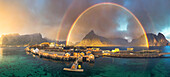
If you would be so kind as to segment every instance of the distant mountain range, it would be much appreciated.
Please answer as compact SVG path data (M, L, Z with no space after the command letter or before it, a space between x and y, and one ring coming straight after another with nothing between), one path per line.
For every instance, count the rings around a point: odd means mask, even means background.
M34 33L36 34L24 35L14 34L4 35L1 37L1 41L2 45L26 45L29 44L27 45L39 44L43 42L47 42L49 40L41 37L43 36L39 33Z
M143 35L138 38L134 39L130 42L129 43L126 39L120 38L115 38L111 39L103 37L104 36L100 36L96 34L95 33L93 30L91 31L79 42L74 45L79 46L141 46L145 45L145 42L142 41L145 39L144 35ZM51 40L47 38L43 38L41 34L39 33L34 33L36 34L23 35L15 34L3 35L0 39L0 43L1 41L2 45L30 45L39 44L43 42L56 42L55 40ZM147 33L147 35L150 47L151 46L163 46L170 45L170 44L163 34L162 33L158 33L158 35L156 35L152 33ZM62 44L66 44L66 41L57 41L57 43Z
M93 30L89 32L80 42L75 45L78 46L144 46L145 44L146 43L142 41L145 39L144 35L143 35L140 37L136 39L134 39L130 42L128 42L128 40L121 38L119 38L109 39L95 34ZM151 46L165 46L169 44L167 43L169 43L165 37L162 33L158 33L158 35L152 34L153 33L148 33L147 35L150 47Z
M36 33L32 34L22 35L16 34L12 34L2 35L2 37L0 39L0 46L5 46L3 47L10 46L14 46L15 47L17 45L22 45L20 46L26 45L30 45L39 44L45 42L57 42L59 44L66 44L66 41L60 41L52 40L47 38L43 38L41 34L39 33ZM71 41L70 44L72 44Z

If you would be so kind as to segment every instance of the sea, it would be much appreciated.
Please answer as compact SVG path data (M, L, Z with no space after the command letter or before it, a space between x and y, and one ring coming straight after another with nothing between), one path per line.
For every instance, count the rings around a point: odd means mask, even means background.
M84 70L84 72L73 72L63 71L63 68L70 68L73 62L69 61L59 61L42 58L39 57L31 54L24 51L25 47L17 48L13 47L15 48L0 48L0 77L170 77L170 55L166 55L165 57L161 58L120 58L106 57L102 57L96 58L94 63L84 62L82 63L82 67ZM170 46L164 46L160 47L151 47L148 49L158 49L163 51L161 52L170 52ZM104 47L100 49L111 50L117 47ZM146 48L138 47L134 47L134 50L141 50ZM118 47L120 50L126 50L127 47Z

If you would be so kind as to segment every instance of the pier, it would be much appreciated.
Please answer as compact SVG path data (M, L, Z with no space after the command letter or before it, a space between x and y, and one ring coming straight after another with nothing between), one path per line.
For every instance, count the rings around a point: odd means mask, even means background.
M111 52L103 53L104 54L99 54L97 55L109 57L114 57L127 58L154 58L163 57L165 55L170 55L170 53L165 53L158 51L160 50L154 50L156 51L152 50L146 50L148 51L144 50L145 51L141 50L143 51L135 51L137 52L131 51L120 51L115 53Z
M163 57L165 55L169 55L170 53L164 53L160 51L162 50L147 50L133 51L133 48L127 48L127 50L119 50L119 48L115 48L115 50L102 50L98 48L94 48L78 49L65 49L49 48L45 48L47 49L42 49L37 53L32 50L28 49L29 50L34 54L36 54L40 56L40 57L51 58L49 59L60 60L69 60L67 61L71 60L75 61L77 59L81 56L82 56L82 60L88 61L91 62L91 61L94 62L96 56L97 57L103 56L106 57L112 57L127 58L154 58ZM88 53L85 55L86 52L90 52L91 54L90 56ZM78 52L73 52L76 50ZM68 53L70 54L65 54Z
M36 49L31 48L31 49L28 48L24 49L28 52L33 53L31 54L37 55L41 57L55 60L71 61L79 60L79 62L84 62L82 61L90 62L94 62L95 60L95 56L90 52L91 53L86 53L86 54L83 52L63 52L65 51L61 52L62 51L58 52L53 51L53 52L45 50L38 50L38 48Z

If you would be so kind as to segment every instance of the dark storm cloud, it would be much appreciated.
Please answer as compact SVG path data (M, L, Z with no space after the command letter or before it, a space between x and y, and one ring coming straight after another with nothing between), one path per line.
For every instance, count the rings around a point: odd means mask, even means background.
M169 31L168 33L167 29L170 29L170 14L169 16L170 12L170 1L168 0L139 0L141 1L133 0L129 0L125 1L125 2L124 6L133 12L137 17L140 21L144 27L147 33L156 33L156 34L160 32L161 32L169 39L168 37L170 36Z
M124 0L74 0L72 4L71 8L70 8L65 12L68 12L67 16L66 14L67 17L64 21L63 26L62 24L62 28L60 34L60 39L66 39L67 37L67 35L71 27L71 26L79 15L85 10L91 6L98 3L105 2L113 2L121 4L125 3L122 1ZM100 31L102 31L106 28L98 28L102 30ZM105 15L109 12L106 13L105 14L103 10L103 14L100 15ZM107 25L106 22L105 25ZM88 25L84 26L87 27L87 26ZM100 23L103 24L105 23ZM98 23L97 21L96 23Z
M55 39L61 22L64 15L66 15L66 17L63 22L60 36L60 40L66 40L67 35L71 26L76 19L84 10L93 5L98 3L105 2L113 2L121 5L125 7L134 13L134 14L139 20L142 24L143 25L146 32L152 32L156 33L160 32L167 33L167 28L170 29L169 27L170 23L170 8L169 10L170 5L170 1L168 0L14 0L1 0L0 2L2 7L1 14L3 16L5 15L7 20L9 20L5 22L11 22L11 24L5 24L6 25L11 25L16 27L12 30L7 27L4 27L4 31L2 30L1 34L4 33L10 33L17 32L22 34L23 33L34 33L39 32L43 34L43 36L53 39ZM83 27L78 29L83 31L84 29L82 28L89 28L90 25L93 25L96 29L97 27L96 32L98 34L111 36L106 32L113 30L111 29L116 29L121 25L117 23L116 22L116 18L120 18L120 15L112 14L114 15L108 14L110 13L114 13L105 10L97 13L92 13L91 17L96 16L94 15L99 15L101 16L97 19L88 17L90 21L94 21L92 22L88 22L87 19L84 22L83 19L81 24ZM135 29L134 30L129 32L129 36L136 37L138 37L132 33L134 33L133 31L137 29L136 28L131 26L136 24L129 23L128 26L127 30L131 29ZM119 34L124 33L121 37L128 35L123 32L113 31L114 33L112 34ZM134 20L130 19L132 18L124 17L126 18L128 22L133 22ZM15 18L9 17L7 16L16 16ZM5 8L5 12L3 14L2 12ZM22 22L20 23L14 23L14 21L18 22ZM0 23L1 25L5 25L3 24L5 23ZM166 34L168 38L168 36L170 34ZM105 27L109 25L110 27ZM111 25L116 25L114 26L110 26ZM104 32L106 33L102 33L102 31ZM111 19L113 20L108 20Z
M140 21L144 27L147 32L157 32L161 30L163 28L168 26L166 26L167 22L166 22L169 17L168 18L170 11L169 7L170 5L170 1L168 0L140 0L140 1L135 0L131 1L133 0L129 1L126 1L125 4L127 3L128 4L124 6L126 7L134 13Z
M102 6L98 6L94 8L93 8L85 13L77 22L72 32L71 39L70 41L78 41L82 39L90 30L94 30L96 34L109 38L123 38L127 37L134 38L140 37L143 33L141 29L139 24L137 22L132 16L132 15L123 9L122 9L119 7L112 5L100 5ZM125 29L120 29L119 31L119 27L123 28ZM125 26L127 28L124 28ZM77 37L78 36L80 37Z
M90 3L90 0L74 0L70 7L66 12L66 17L63 22L64 22L62 25L62 26L59 39L64 40L66 40L67 36L68 33L73 23L80 14L86 9L92 5L92 3Z
M31 1L30 4L28 4L28 8L30 8L30 11L32 10L33 11L32 14L34 18L35 16L35 20L34 22L38 24L35 24L40 26L38 27L40 32L44 34L44 36L52 39L56 39L57 33L58 28L59 30L59 26L61 22L62 18L63 17L65 12L69 6L71 4L72 0L47 0L49 1L45 0L44 0L44 4L43 2L41 8L39 3L42 0L38 1L38 3L34 3L33 6L34 4L33 8L31 8L29 6L33 4L32 3ZM36 8L34 7L39 6Z
M168 28L170 24L169 22L170 20L169 16L170 12L169 5L170 7L170 1L166 0L120 0L122 1L118 0L103 0L105 1L99 0L101 1L97 0L90 1L91 5L102 2L112 2L117 3L125 7L131 11L139 20L142 24L146 32L148 33L152 32L153 33L163 32L164 34L167 33L164 29ZM130 26L128 27L131 29L132 29L136 30L136 31L130 31L130 36L137 37L134 33L138 30L137 29L136 27ZM101 26L98 26L98 27L101 31L105 31L106 29ZM107 13L109 12L105 13L103 14L105 15L109 14ZM89 6L83 6L86 7L91 7ZM73 15L72 18L75 19L73 16L75 15ZM68 25L72 25L73 21L71 24ZM135 25L133 24L128 24L131 25ZM106 24L104 25L108 25L110 24ZM77 16L75 16L75 17L79 17ZM132 20L127 20L130 21ZM80 11L82 11L81 9ZM99 19L98 21L100 21ZM115 31L114 33L116 33ZM121 34L120 32L119 34ZM139 37L139 34L138 36Z

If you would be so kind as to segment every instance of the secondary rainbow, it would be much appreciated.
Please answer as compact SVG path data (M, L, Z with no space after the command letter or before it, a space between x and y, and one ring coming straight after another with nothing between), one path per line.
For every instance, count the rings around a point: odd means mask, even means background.
M60 37L60 33L64 22L68 15L71 8L74 4L75 0L74 0L69 6L64 14L64 16L63 16L61 21L59 25L59 27L56 38L56 41L59 41Z
M105 5L110 5L114 6L119 7L125 10L134 17L135 20L137 21L141 28L144 34L146 43L146 47L149 47L148 39L145 31L142 25L138 19L131 11L124 7L118 4L109 2L102 2L104 3L99 3L92 6L83 11L77 18L72 25L69 31L67 38L66 45L68 45L72 31L75 26L75 25L80 18L85 14L87 14L85 13L92 9L98 6Z

